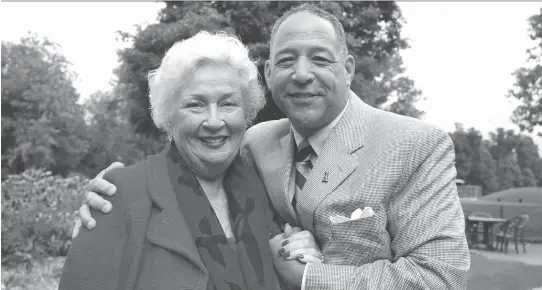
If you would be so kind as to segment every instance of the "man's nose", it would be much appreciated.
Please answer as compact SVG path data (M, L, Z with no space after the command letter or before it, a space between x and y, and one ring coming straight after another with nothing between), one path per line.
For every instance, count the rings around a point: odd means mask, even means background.
M221 128L224 124L224 122L217 105L210 105L209 108L206 119L203 123L203 126L208 129L213 130L217 130Z
M306 58L302 57L298 61L295 67L295 69L294 73L291 77L297 82L303 84L311 83L314 79L314 75L311 68L311 64Z

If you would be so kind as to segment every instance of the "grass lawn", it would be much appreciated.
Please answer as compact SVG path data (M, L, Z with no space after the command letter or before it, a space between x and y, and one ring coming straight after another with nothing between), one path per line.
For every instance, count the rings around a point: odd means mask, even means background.
M471 269L469 275L468 286L468 290L531 290L537 288L542 287L542 266L531 266L520 262L510 261L498 261L489 259L475 253L471 255ZM46 290L58 288L58 280L61 273L64 261L64 257L57 257L43 260L39 262L34 261L34 266L28 273L23 266L13 269L2 268L2 290L21 290L25 289L32 290Z

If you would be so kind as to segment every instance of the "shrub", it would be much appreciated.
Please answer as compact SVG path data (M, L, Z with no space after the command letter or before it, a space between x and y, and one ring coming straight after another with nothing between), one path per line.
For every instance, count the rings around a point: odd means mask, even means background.
M80 205L88 182L87 178L75 175L69 176L65 178L51 175L51 172L38 169L29 169L18 175L9 175L6 180L2 182L2 198L1 202L2 230L1 242L3 265L7 257L13 257L30 256L34 257L53 256L65 256L71 243L71 232L76 219L76 212Z

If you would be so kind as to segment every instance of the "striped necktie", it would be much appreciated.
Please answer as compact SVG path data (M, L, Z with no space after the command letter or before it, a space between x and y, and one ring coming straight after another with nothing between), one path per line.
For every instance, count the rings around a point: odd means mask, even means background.
M310 159L312 154L316 154L308 141L308 139L304 139L299 145L296 154L295 158L296 164L296 172L295 179L296 187L295 194L293 198L292 203L293 207L296 208L296 197L303 188L306 182L306 180L310 172L313 167L312 163Z

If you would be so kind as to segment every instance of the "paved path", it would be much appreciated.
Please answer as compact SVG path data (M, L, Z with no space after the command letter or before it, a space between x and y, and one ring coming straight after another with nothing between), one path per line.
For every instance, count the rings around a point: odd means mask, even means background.
M526 253L523 253L523 249L521 245L519 247L520 253L516 255L515 247L513 245L509 245L508 253L506 255L502 252L495 251L475 250L471 250L471 253L480 255L487 258L491 260L504 261L512 261L521 262L528 265L542 266L542 244L526 244Z
M521 252L517 255L514 248L510 246L508 254L497 252L491 252L480 250L471 250L471 270L469 271L468 290L542 290L542 244L531 244L527 246L527 253Z

